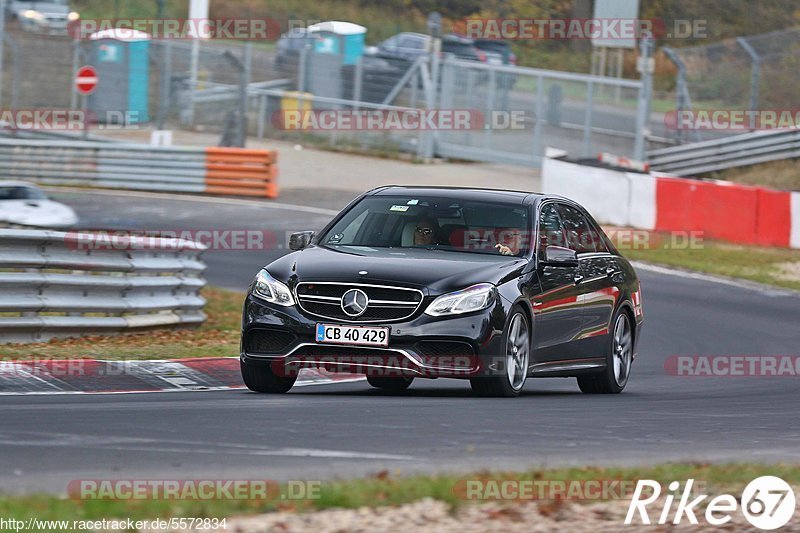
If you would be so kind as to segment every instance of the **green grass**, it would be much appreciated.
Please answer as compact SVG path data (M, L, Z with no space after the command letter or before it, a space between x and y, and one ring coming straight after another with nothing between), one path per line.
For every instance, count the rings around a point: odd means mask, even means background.
M794 158L775 161L742 167L737 167L704 175L707 177L751 185L761 186L785 190L800 191L800 158Z
M153 330L139 333L114 336L95 336L55 340L45 343L9 345L0 345L0 358L6 360L40 358L68 359L75 358L132 359L154 359L221 356L238 356L242 304L245 294L207 286L201 293L207 300L205 311L209 319L201 326L193 329Z
M534 470L513 473L484 471L460 475L454 474L396 477L384 472L370 478L320 483L317 498L300 499L224 500L201 501L189 500L82 500L42 494L25 496L0 495L0 517L24 520L33 517L42 520L88 520L129 518L136 520L177 517L200 517L217 518L269 512L279 510L305 512L324 509L393 506L428 498L444 501L454 508L479 502L465 499L461 490L465 480L573 481L598 480L635 481L639 479L653 479L665 483L675 480L683 482L690 478L705 484L708 490L738 492L751 480L762 475L776 475L795 486L800 484L800 466L784 465L731 464L717 465L683 463L641 467L612 468L586 467ZM285 484L280 491L285 494Z
M629 259L736 278L792 289L800 290L800 250L766 247L740 245L708 240L697 241L698 247L683 249L668 246L668 237L664 236L660 241L663 245L652 246L647 249L636 249L630 246L620 246L620 251Z

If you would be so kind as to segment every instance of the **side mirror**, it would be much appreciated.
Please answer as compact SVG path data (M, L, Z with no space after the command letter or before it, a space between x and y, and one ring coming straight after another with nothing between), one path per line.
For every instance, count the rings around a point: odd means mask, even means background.
M551 245L545 247L544 256L540 261L540 265L544 266L563 267L574 267L578 265L577 253L572 249Z
M315 235L315 231L303 231L290 234L289 247L293 251L301 250L309 246L312 240Z

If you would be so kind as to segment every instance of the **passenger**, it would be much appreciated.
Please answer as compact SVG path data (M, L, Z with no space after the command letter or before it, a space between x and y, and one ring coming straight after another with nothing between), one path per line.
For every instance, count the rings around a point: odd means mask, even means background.
M500 235L504 242L496 244L495 246L502 255L518 255L522 247L522 233L519 229L503 230Z

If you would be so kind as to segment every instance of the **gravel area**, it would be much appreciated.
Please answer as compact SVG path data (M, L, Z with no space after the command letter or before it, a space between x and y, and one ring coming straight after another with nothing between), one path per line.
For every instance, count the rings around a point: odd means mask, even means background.
M729 533L755 530L739 511L734 512L730 522L722 526L707 525L701 515L702 510L696 511L700 525L691 525L685 517L680 525L653 526L640 524L624 525L629 500L588 503L560 501L509 503L501 502L463 505L453 512L448 504L431 498L395 507L364 507L356 509L334 509L308 513L279 512L247 517L228 518L226 531L240 533L265 533L269 532L296 533L304 532L327 533L394 531L473 533L490 531L543 533L557 531L603 533L623 530L627 532L680 531ZM778 531L782 533L800 532L800 510L796 510L793 520ZM661 505L648 506L652 520L657 520L663 505L663 499ZM673 517L677 503L674 503L669 519Z

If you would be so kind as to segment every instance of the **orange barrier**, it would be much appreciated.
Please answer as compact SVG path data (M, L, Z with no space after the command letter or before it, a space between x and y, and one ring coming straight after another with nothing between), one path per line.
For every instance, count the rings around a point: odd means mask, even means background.
M758 189L758 209L756 235L756 243L765 246L778 246L783 247L790 246L790 235L792 222L791 203L791 193L786 191L780 191L768 189Z
M205 149L206 159L205 192L213 194L255 196L271 198L277 198L278 194L277 175L278 177L277 155L276 151L221 147L209 147Z

